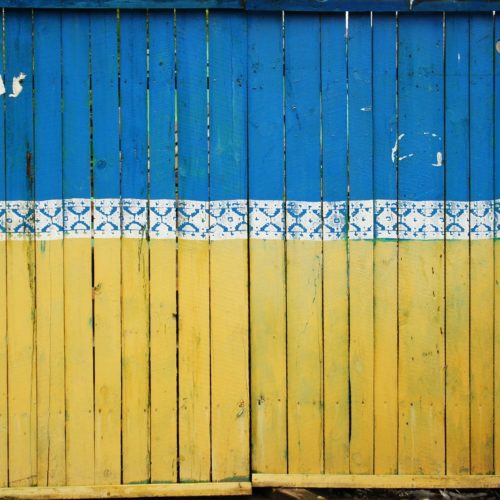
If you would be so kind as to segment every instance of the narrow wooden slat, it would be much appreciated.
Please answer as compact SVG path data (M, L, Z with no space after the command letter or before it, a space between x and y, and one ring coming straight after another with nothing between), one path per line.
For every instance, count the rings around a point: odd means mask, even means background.
M323 163L323 222L324 232L323 255L324 262L323 277L324 353L324 418L325 474L337 473L341 474L349 472L349 438L350 418L349 395L349 356L348 352L349 326L348 287L347 200L348 196L347 159L347 97L346 24L345 13L321 16L321 72Z
M66 477L65 464L64 322L63 242L62 237L63 211L62 200L62 132L61 95L61 17L59 12L39 11L34 18L34 58L36 83L35 92L35 149L36 155L35 184L37 201L40 205L37 215L36 231L38 240L36 244L37 362L37 388L38 486L55 485L64 485Z
M399 143L399 192L398 209L400 221L399 232L399 432L399 473L404 474L442 474L445 469L444 402L444 267L443 217L444 177L442 162L444 114L443 83L443 15L414 15L400 14L398 56L399 134L405 134ZM405 223L407 215L420 206L411 202L432 202L420 208L424 221L414 231L411 218Z
M35 301L35 251L33 235L34 217L33 111L32 106L32 20L30 12L10 11L6 13L5 29L6 73L9 77L8 87L10 87L12 75L17 76L21 71L27 75L23 82L24 92L17 98L8 98L6 106L6 166L7 200L20 202L7 211L7 217L13 221L7 241L7 317L8 339L8 402L9 424L9 486L34 486L37 482L36 388Z
M397 474L398 410L397 402L398 372L397 275L397 208L394 200L397 200L397 114L396 110L397 98L396 48L397 38L396 16L392 14L375 14L373 19L373 141L375 218L374 226L374 327L374 472L378 474Z
M493 208L490 201L475 207L475 201L492 200L494 195L494 143L493 112L494 96L493 66L494 34L493 17L489 14L472 14L470 18L470 185L471 211L470 274L470 366L471 470L471 474L485 474L494 471L493 454L493 407L494 361L493 344L494 314L494 243L483 224L490 213L493 224Z
M210 360L209 287L209 243L207 238L208 222L208 161L206 69L206 27L205 12L181 12L176 13L176 44L178 117L179 169L178 193L179 201L178 223L179 233L178 263L179 295L179 463L181 481L208 481L210 476ZM187 232L191 227L186 225L196 213L200 213L198 231L189 239Z
M357 221L357 213L369 210L373 205L373 156L372 135L373 131L372 118L373 111L372 94L372 40L369 14L353 14L349 17L348 36L348 70L349 160L350 205L349 218L349 279L350 301L350 334L349 355L351 418L350 453L350 473L373 473L373 359L374 355L373 338L374 331L373 322L373 242L364 238L373 237L373 216L367 215L368 235Z
M66 460L66 479L68 485L94 484L94 392L92 286L90 222L90 157L89 58L89 16L85 13L63 12L62 19L63 118L63 191L65 207L64 271L65 322Z
M121 289L120 208L118 202L120 195L120 164L118 118L118 41L116 12L106 12L92 12L91 17L91 67L92 89L93 163L94 229L93 256L94 274L93 278L94 298L94 350L95 372L94 390L95 406L95 484L115 484L121 481Z
M249 439L250 413L248 359L249 340L248 311L248 272L247 131L247 22L244 14L236 13L213 12L209 19L210 103L210 210L214 218L229 212L228 225L223 229L211 221L210 234L210 307L211 329L211 397L212 419L211 424L212 480L216 481L248 478L250 473L250 443Z
M285 16L285 79L286 169L287 237L286 249L287 281L288 443L288 472L303 472L320 473L323 469L323 367L322 324L322 257L320 151L320 52L319 17L294 14ZM304 212L302 201L309 204L305 211L307 218L317 216L318 228L308 222L301 228L300 218ZM292 202L300 203L294 209ZM314 241L306 241L309 236Z
M446 178L446 201L448 209L445 221L447 231L446 252L446 439L446 473L451 474L470 473L470 422L469 399L470 395L469 380L470 375L469 362L469 250L468 232L469 228L469 212L465 204L469 199L469 24L468 15L460 15L448 14L446 18L446 95L445 110L446 128L445 155L447 167ZM457 224L460 219L466 222L463 233Z
M122 479L124 483L148 482L150 477L149 353L149 259L147 235L148 168L147 161L147 112L146 11L133 11L120 13L120 90L122 174L122 302Z
M151 481L175 482L177 478L177 329L175 210L175 148L174 41L174 12L151 12L149 14L149 58L150 77L149 90L150 170L150 294L151 352Z
M250 303L252 420L252 466L255 471L264 472L285 473L287 469L286 397L286 300L284 218L278 219L278 228L269 227L270 232L275 231L274 240L268 232L260 239L256 233L260 211L256 206L250 213ZM283 69L283 39L281 14L248 14L248 130L249 200L277 200L277 204L269 209L270 216L277 211L284 211L284 184Z

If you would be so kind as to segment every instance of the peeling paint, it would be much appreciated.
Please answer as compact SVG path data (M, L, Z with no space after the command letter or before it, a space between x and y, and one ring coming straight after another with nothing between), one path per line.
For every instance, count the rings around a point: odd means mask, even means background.
M436 163L432 164L432 166L438 167L442 167L443 165L443 157L442 152L438 151L436 155Z
M393 163L394 163L396 159L396 155L399 147L399 141L406 135L403 133L401 134L400 134L395 143L394 146L391 151L391 158Z
M370 106L368 107L359 108L361 109L359 110L366 112L370 112L372 111L372 107Z
M0 96L5 94L6 93L6 89L4 83L3 78L0 74Z
M21 83L26 77L26 73L25 75L22 71L17 77L13 77L12 86L12 93L8 96L15 98L22 92L23 88Z
M409 153L411 154L400 156L402 157L398 157L398 160L401 161L414 156L414 153Z

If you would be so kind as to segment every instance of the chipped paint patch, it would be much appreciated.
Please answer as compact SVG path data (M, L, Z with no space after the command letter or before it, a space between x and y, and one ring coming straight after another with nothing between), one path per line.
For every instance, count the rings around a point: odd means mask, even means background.
M413 153L409 153L411 154L401 156L399 157L398 158L399 161L405 160L405 159L413 157L414 155Z
M372 111L372 107L370 106L366 107L360 108L361 111L366 112L370 112Z
M442 152L438 151L436 155L436 163L432 164L432 166L438 167L442 167L443 165L443 157Z
M391 155L392 163L394 163L396 159L396 155L398 151L399 145L399 141L406 135L403 133L401 134L400 134L395 143L394 146L391 151Z
M6 93L6 89L4 83L3 78L0 74L0 96L5 94Z
M17 77L13 77L12 86L12 93L8 95L11 97L16 98L22 92L23 88L21 83L26 77L26 73L25 75L22 71Z

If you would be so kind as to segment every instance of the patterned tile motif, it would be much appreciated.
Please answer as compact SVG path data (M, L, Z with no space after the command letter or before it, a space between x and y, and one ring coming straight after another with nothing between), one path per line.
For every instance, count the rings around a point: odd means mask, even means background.
M247 210L248 212L246 200L225 200L223 201L211 201L209 211L209 236L210 240L241 239L245 239L248 237Z
M446 236L448 239L461 240L467 240L469 237L469 224L470 220L469 211L469 202L459 201L448 201L446 205L445 221L446 227Z
M280 240L284 239L285 231L285 223L284 202L277 200L250 200L249 209L250 231L250 237L257 239Z
M347 234L348 224L347 225L348 217L347 202L343 201L337 201L335 202L323 202L323 239L327 241L330 240L338 240L345 239Z
M27 239L33 237L35 229L35 204L31 201L8 201L6 208L6 230L9 239Z
M494 237L494 226L495 222L494 211L494 200L488 201L476 201L470 203L470 229L471 239L475 240L478 239L490 239Z
M440 201L414 201L400 200L398 203L399 227L399 238L406 240L435 240L442 239L444 235L444 203Z
M35 224L36 238L39 240L53 240L60 239L64 231L63 208L61 200L47 200L37 202L35 208Z
M374 222L375 225L374 230L374 237L382 239L397 239L398 233L398 210L397 201L393 200L375 200L374 207L375 205Z
M149 209L149 235L151 239L176 239L176 205L175 200L150 200Z
M93 205L93 236L96 238L120 238L121 234L121 203L120 199L95 199Z
M178 202L178 237L181 238L195 240L204 240L208 239L209 219L208 206L208 202L202 201L197 201L183 200Z
M90 199L66 199L64 202L64 238L83 238L91 236L91 204Z
M286 201L286 237L290 240L306 240L315 241L322 240L322 211L321 202L302 202Z
M148 201L144 199L122 199L122 233L123 237L136 238L142 238L146 236L148 225Z
M349 239L359 240L368 239L373 239L374 231L374 221L373 200L366 200L356 201L349 201L349 212L348 233Z

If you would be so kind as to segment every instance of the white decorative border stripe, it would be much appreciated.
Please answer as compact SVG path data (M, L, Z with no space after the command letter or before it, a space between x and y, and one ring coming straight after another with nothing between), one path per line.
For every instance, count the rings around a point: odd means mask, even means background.
M361 200L330 202L316 202L269 200L243 200L201 201L188 200L102 199L73 198L62 200L0 202L0 239L25 239L52 240L64 238L132 238L210 240L244 239L324 241L345 239L360 240L382 239L429 240L449 239L454 240L474 240L500 238L500 200L490 200L469 202L459 201Z

